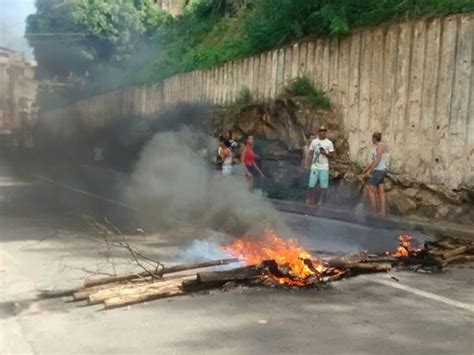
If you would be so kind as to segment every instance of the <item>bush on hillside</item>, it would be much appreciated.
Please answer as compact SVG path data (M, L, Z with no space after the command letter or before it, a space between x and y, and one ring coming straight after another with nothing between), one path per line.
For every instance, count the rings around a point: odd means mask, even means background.
M247 86L243 86L237 93L234 101L234 105L238 106L242 106L251 104L253 102L253 98L250 90Z
M300 96L304 96L309 98L314 105L324 108L330 108L330 101L327 95L322 89L316 88L308 77L304 76L303 77L299 77L291 81L285 88L288 93L293 95Z

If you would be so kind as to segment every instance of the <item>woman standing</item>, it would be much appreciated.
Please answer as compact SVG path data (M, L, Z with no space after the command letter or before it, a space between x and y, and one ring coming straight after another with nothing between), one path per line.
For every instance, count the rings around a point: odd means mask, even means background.
M252 135L248 135L245 145L242 152L242 159L243 165L245 169L247 179L249 180L249 184L251 189L260 189L260 179L264 177L263 173L256 163L257 156L254 151L254 139Z
M222 175L224 176L228 176L232 174L232 167L233 157L232 152L229 146L229 142L224 140L222 141L221 141L218 149L218 153L220 160L222 163Z
M384 179L387 173L389 158L389 154L387 146L381 142L382 140L382 134L379 132L373 132L372 139L373 146L371 150L372 160L371 164L363 171L363 178L369 178L367 191L370 203L374 212L379 214L385 217L386 211L386 205L384 185Z

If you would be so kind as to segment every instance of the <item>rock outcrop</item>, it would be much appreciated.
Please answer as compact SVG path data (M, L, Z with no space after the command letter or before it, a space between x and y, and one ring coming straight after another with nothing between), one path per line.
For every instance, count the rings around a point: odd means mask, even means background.
M238 108L226 108L215 110L212 119L212 124L216 130L221 132L232 130L236 138L241 139L244 135L252 134L263 140L271 142L279 142L279 145L272 145L267 154L281 157L289 153L301 151L306 141L306 136L312 132L316 132L320 125L328 126L328 136L334 143L339 156L347 157L348 146L340 123L335 114L330 110L326 110L315 107L304 98L295 98L283 97L269 102L251 104Z

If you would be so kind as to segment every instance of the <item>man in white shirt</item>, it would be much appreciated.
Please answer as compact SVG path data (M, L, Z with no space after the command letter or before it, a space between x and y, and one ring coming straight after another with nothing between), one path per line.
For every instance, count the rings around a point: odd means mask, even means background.
M332 142L326 137L327 129L325 126L320 126L318 133L318 137L311 142L307 159L307 165L310 166L310 175L308 185L308 189L306 205L312 205L314 202L314 191L318 181L321 190L321 194L318 205L322 204L326 189L328 188L329 180L329 159L333 157L334 153L334 147Z

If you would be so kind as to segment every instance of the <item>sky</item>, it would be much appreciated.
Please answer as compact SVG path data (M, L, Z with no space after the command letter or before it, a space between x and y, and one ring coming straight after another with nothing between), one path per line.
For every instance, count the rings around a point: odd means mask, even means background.
M30 14L35 12L35 5L34 7L35 0L0 0L0 45L15 50L24 52L28 58L32 59L33 55L24 36L26 17Z

